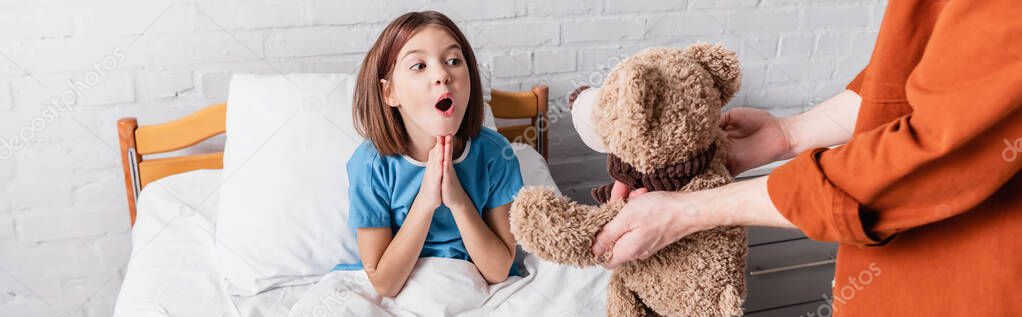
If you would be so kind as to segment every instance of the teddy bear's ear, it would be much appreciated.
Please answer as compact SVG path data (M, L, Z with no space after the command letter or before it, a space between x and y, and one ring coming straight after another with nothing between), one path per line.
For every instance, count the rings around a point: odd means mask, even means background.
M722 95L723 103L727 103L740 88L741 74L741 68L740 63L735 52L729 50L718 44L714 45L710 44L701 43L690 46L685 50L687 55L701 64L710 72Z
M659 69L655 66L639 62L634 59L626 59L615 67L605 80L596 104L591 114L593 126L602 139L606 150L610 152L620 152L624 143L635 140L637 131L643 131L660 116L656 111L662 111L668 107L659 107L656 99L660 93L650 87L666 87Z
M660 69L652 65L641 63L622 63L619 67L617 76L608 76L609 80L617 79L614 84L607 84L604 86L613 86L617 88L617 105L614 106L624 112L616 114L623 117L630 115L633 117L637 116L647 118L657 114L652 112L657 105L654 101L659 92L649 89L649 87L658 87L664 85L664 80Z

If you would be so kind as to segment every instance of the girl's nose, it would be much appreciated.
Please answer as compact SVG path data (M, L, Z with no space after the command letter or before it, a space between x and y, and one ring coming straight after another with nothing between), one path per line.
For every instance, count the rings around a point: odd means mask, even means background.
M445 85L449 83L451 79L450 76L449 72L445 70L440 70L435 74L435 78L434 83L438 85Z

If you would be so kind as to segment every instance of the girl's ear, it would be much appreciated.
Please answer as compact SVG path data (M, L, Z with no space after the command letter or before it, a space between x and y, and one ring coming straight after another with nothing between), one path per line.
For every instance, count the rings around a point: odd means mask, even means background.
M399 103L392 95L392 89L390 83L385 79L379 79L382 87L382 93L384 98L384 102L389 106L394 107L398 107Z

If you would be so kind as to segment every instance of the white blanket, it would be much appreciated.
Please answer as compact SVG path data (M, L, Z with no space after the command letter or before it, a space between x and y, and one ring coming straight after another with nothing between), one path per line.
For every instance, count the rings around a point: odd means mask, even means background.
M524 277L511 277L502 283L489 285L478 272L474 265L466 261L442 258L423 258L418 261L402 291L395 298L385 298L378 296L363 271L335 271L328 274L305 293L291 311L289 316L297 317L352 316L529 316L600 316L605 314L605 302L608 272L600 268L581 269L553 264L528 254L524 262L527 271L533 273Z

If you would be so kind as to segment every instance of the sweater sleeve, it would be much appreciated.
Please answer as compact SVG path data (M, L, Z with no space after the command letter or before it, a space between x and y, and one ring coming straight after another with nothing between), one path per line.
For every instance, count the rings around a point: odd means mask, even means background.
M1011 1L959 2L949 2L940 15L920 61L911 72L905 85L906 99L913 112L869 130L860 131L845 145L832 149L820 148L807 151L774 171L768 178L768 193L778 210L812 239L864 245L880 244L900 232L942 220L970 210L991 196L1016 174L1022 165L1022 49L1022 20L1017 17L1019 11ZM847 87L856 91L862 86L863 76L862 72Z

